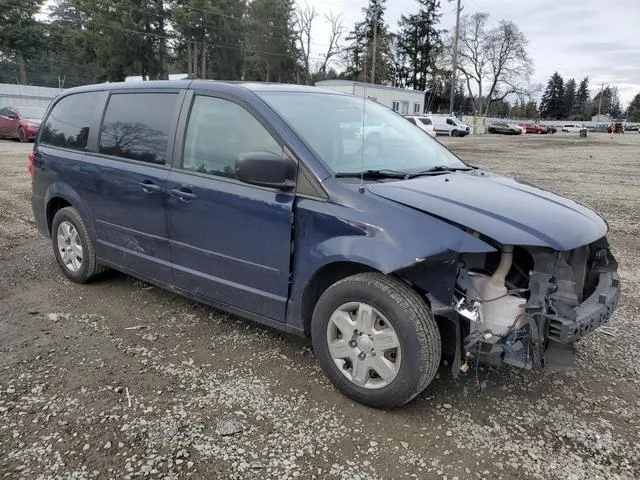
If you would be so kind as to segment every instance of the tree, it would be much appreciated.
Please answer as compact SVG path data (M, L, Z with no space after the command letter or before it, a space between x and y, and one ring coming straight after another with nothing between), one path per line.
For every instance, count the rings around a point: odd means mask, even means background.
M341 14L336 15L331 14L325 16L325 21L331 25L331 31L328 44L327 45L327 49L324 55L323 60L319 68L316 76L321 79L327 76L327 68L330 64L333 58L341 53L342 49L342 38L346 29L343 25L343 18Z
M7 0L0 10L0 56L6 57L15 62L18 68L17 83L26 84L28 80L27 75L27 63L29 59L35 57L40 49L43 30L42 26L36 21L35 16L40 10L44 0Z
M418 13L407 16L402 15L398 25L400 29L397 39L397 47L398 53L396 57L401 59L400 66L406 69L402 76L405 85L417 90L427 90L427 77L435 71L436 59L442 47L441 30L436 29L441 16L439 12L440 8L439 0L417 0L420 7Z
M296 78L298 71L297 61L300 53L296 47L296 41L294 11L294 0L253 0L249 5L247 19L247 29L246 42L247 46L246 69L246 78L261 81L293 82Z
M576 112L577 108L576 95L576 84L575 80L571 77L566 83L564 87L564 106L562 114L562 118L569 119L575 119Z
M619 118L622 114L622 110L620 101L618 88L614 85L610 90L611 94L610 107L609 114L614 118Z
M469 95L473 98L475 111L485 115L492 102L503 99L512 94L529 93L526 86L533 72L533 64L526 51L528 42L525 36L513 22L503 21L492 30L487 27L489 17L488 13L476 13L470 16L466 14L461 20L458 58L459 58L458 68L465 79Z
M589 78L585 77L580 83L576 95L576 112L579 118L579 119L586 120L591 118L592 114L592 105L590 99L589 82Z
M565 110L565 91L563 77L556 71L549 80L545 91L541 98L540 107L540 113L543 118L550 119L554 119L558 120L563 118Z
M245 28L243 16L246 12L244 1L239 0L182 0L173 8L172 21L179 35L176 51L181 55L184 69L185 63L187 72L190 78L222 78L232 80L241 79L244 59L244 36Z
M593 99L593 103L595 110L599 109L601 114L609 115L613 118L617 118L621 116L622 113L617 86L606 86L603 90L598 92Z
M314 7L309 7L306 3L304 7L299 6L295 14L295 29L296 38L301 55L303 64L304 83L309 84L311 75L310 62L310 52L312 40L312 31L313 21L317 18L318 14Z
M627 122L640 122L640 92L634 97L629 106L627 114Z
M355 80L383 84L390 84L394 78L394 65L392 60L393 36L389 31L388 27L384 21L385 4L387 0L369 0L368 8L363 8L364 20L356 23L346 40L350 43L345 50L347 66L346 71L347 76Z

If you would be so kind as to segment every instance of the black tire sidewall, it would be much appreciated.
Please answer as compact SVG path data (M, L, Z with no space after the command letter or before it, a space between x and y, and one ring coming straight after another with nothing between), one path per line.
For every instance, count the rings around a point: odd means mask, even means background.
M23 128L19 128L18 131L18 139L20 143L26 143L27 141L26 133Z
M93 264L94 260L90 257L95 254L87 241L88 231L77 211L71 208L63 208L57 212L53 219L51 231L51 239L55 257L62 271L68 278L77 283L84 283L93 275ZM83 258L81 268L75 272L70 271L63 262L59 250L57 236L58 227L63 221L67 221L72 224L80 236L83 252Z
M403 404L412 397L416 389L421 372L417 367L420 361L420 346L416 336L412 322L408 319L405 311L387 293L368 284L354 280L343 282L332 287L321 296L314 310L311 328L312 341L316 357L334 385L352 399L373 407L384 407ZM360 302L367 303L384 315L394 328L401 346L401 366L396 378L387 386L377 389L367 389L354 384L344 376L332 359L327 345L327 328L330 317L338 307L349 302Z

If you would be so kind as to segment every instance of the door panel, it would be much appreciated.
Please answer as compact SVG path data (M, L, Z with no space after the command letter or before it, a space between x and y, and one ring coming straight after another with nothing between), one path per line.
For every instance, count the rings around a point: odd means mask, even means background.
M82 167L86 181L82 187L82 195L93 215L96 231L97 251L99 258L132 271L170 284L172 277L165 208L168 175L176 123L184 94L176 90L155 91L151 90L139 91L115 91L109 96L99 134L95 141L97 153L86 153Z
M4 108L0 109L0 135L6 135L8 122L9 122L9 118L7 117L8 113L8 108Z
M168 190L185 190L196 197L188 200L171 194L167 201L167 214L175 282L178 286L196 294L281 321L284 317L288 289L293 195L185 172L173 171L169 177Z
M165 206L168 169L136 164L87 154L82 167L86 181L82 188L82 194L94 217L96 232L98 257L136 272L140 272L167 283L171 282L170 252L166 225Z
M195 94L184 131L184 144L182 160L168 178L167 216L175 283L185 290L280 322L284 322L289 283L293 194L249 185L235 180L235 159L239 153L254 151L271 151L282 155L282 146L249 109L233 100Z

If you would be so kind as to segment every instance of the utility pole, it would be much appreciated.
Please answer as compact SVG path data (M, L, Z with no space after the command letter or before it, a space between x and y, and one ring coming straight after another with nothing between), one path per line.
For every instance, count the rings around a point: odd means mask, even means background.
M376 59L377 49L377 41L378 19L378 7L374 11L374 16L373 20L374 24L373 31L373 54L371 76L371 84L375 84L376 63L377 57Z
M451 83L450 102L450 114L453 115L454 111L454 106L456 83L457 60L458 52L459 24L460 24L460 15L462 8L461 4L461 0L457 0L456 15L456 21L454 42L453 51L453 66Z
M604 82L602 82L601 92L600 96L599 103L597 118L597 124L601 123L600 122L600 117L602 104L604 88Z

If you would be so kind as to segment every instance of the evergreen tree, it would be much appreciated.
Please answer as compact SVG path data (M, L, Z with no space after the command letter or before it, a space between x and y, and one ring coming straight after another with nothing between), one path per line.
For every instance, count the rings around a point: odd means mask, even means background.
M296 38L294 30L294 0L253 0L249 5L247 19L247 33L246 38L247 50L245 78L258 81L277 82L292 82L296 80L298 71L297 61L299 56L296 46Z
M585 77L580 83L576 95L576 112L578 119L587 120L591 118L592 114L592 105L590 100L589 81L588 77Z
M35 16L40 10L44 0L7 0L0 9L0 57L7 57L17 65L16 79L17 83L24 84L28 83L27 70L27 64L30 59L37 57L40 49L43 45L41 41L44 30L40 23L36 21Z
M609 114L614 118L618 118L622 116L622 110L620 101L618 88L614 85L610 90L611 94L610 107Z
M406 16L402 15L399 24L400 30L397 41L399 50L405 60L404 65L406 69L407 77L406 85L418 90L427 90L427 76L435 71L435 61L442 48L441 32L437 27L441 18L439 0L417 0L419 5L419 12Z
M395 73L392 50L393 46L393 36L384 20L385 6L386 0L369 0L369 7L363 8L364 20L355 24L354 28L346 39L349 44L346 49L346 58L347 64L346 77L358 81L371 82L373 75L373 65L375 61L375 76L374 83L381 84L388 84L394 81Z
M576 81L572 78L566 82L564 90L564 110L562 114L562 118L569 119L573 119L575 116L577 108L576 95Z
M627 114L627 122L640 122L640 92L634 97L629 106Z
M190 78L207 78L237 80L241 78L244 58L244 36L245 28L244 24L245 4L240 0L183 0L174 8L172 17L176 29L180 34L180 41L176 48L180 53Z
M617 118L621 116L622 112L620 104L619 96L617 87L606 86L603 90L597 93L593 100L593 104L597 112L600 107L600 113L611 116L613 118ZM602 102L600 101L602 96Z
M564 83L563 79L558 72L555 72L549 80L545 91L541 99L540 106L540 113L543 118L560 120L558 119L562 119L565 105L565 96Z

